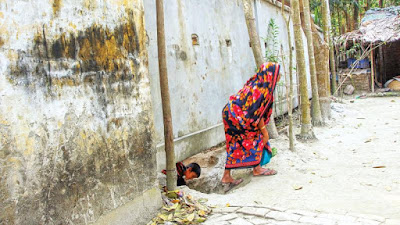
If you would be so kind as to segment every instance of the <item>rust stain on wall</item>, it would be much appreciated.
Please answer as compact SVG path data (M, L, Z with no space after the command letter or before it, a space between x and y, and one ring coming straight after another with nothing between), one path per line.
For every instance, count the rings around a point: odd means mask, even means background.
M62 4L62 0L53 0L53 5L52 3L53 10L53 14L57 16L61 8Z
M84 30L76 32L66 32L62 33L56 38L49 38L45 28L36 32L33 40L32 49L27 52L20 52L14 65L11 65L11 80L16 79L25 78L24 85L40 82L44 86L74 86L79 85L83 82L91 82L94 73L103 72L113 75L109 77L111 83L123 80L132 80L137 73L138 59L144 52L145 34L139 34L146 31L142 28L138 31L137 27L144 25L135 21L133 12L129 11L126 18L121 21L121 24L113 29L96 24ZM59 71L69 71L68 76L51 76ZM17 81L13 83L22 83Z
M94 9L98 6L97 5L96 1L92 0L85 0L83 4L85 8L90 9L88 10Z

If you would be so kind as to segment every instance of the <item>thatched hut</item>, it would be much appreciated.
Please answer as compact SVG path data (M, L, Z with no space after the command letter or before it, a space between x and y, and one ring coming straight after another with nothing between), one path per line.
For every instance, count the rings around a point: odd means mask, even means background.
M350 57L356 55L359 57L363 54L368 57L357 66L359 75L362 68L366 73L362 73L369 81L363 79L359 79L370 84L371 90L375 86L384 87L384 84L395 77L400 75L400 7L391 7L386 8L372 9L366 12L359 29L342 35L336 40L337 52L341 52L339 61L342 60L342 67L348 66L349 68L351 62L356 61ZM349 69L341 71L344 75L349 70ZM374 79L374 85L372 85L371 79ZM374 49L370 52L368 51Z

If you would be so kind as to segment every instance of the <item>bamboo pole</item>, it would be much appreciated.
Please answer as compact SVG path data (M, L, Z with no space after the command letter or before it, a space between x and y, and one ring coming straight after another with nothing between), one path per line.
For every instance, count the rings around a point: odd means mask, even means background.
M300 8L298 0L291 0L290 3L291 3L293 26L294 33L296 52L297 68L297 72L299 77L299 81L301 97L301 132L298 137L299 140L316 139L312 129L310 109L310 103L308 97L308 92L306 72L305 62L304 49L302 35L300 13Z
M284 19L286 25L286 29L288 37L289 59L289 74L287 74L285 67L286 69L286 67L284 63L284 57L282 60L284 70L285 77L286 93L286 97L288 106L289 128L289 134L288 132L289 140L289 149L292 151L296 150L295 149L294 142L295 136L294 138L293 111L293 62L292 41L290 29L290 13L288 18L287 16L286 16L284 8L285 8L285 0L282 0L281 12ZM281 44L281 50L282 54L284 54L283 47ZM288 79L289 77L289 81L288 83Z
M163 0L156 0L157 27L157 34L158 54L159 68L160 84L162 103L164 130L166 161L167 188L170 191L175 190L176 188L175 156L174 150L173 135L173 131L171 111L170 100L166 59L165 33L164 24L164 7Z
M259 36L257 32L257 28L256 26L254 14L253 12L252 1L248 0L243 0L243 7L245 16L246 24L248 29L249 37L252 49L256 64L257 69L264 63L264 59L261 52L261 46ZM276 127L275 120L274 121L275 113L273 109L268 125L267 123L267 128L269 135L270 139L273 139L278 137L279 135Z
M374 83L375 79L374 68L374 51L372 48L371 53L371 91L374 92Z
M304 31L306 35L308 52L309 60L310 75L311 79L312 95L311 114L312 118L312 124L315 126L321 126L324 124L322 119L318 89L315 60L313 39L311 25L311 19L310 11L309 0L303 0L303 8L301 9L304 13L304 24L302 23L303 27L303 31Z

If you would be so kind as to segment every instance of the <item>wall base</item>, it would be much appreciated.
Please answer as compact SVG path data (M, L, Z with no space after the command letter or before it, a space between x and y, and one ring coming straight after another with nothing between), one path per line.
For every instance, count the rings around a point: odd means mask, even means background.
M223 125L222 123L214 126L210 128L199 131L176 139L174 141L175 155L175 159L177 162L185 159L213 146L217 145L224 141L225 141L225 135ZM165 155L165 151L164 144L160 144L156 146L157 152L157 164L158 172L166 168Z
M100 217L94 224L105 225L144 225L148 223L152 218L156 216L162 204L161 199L161 194L159 188L152 188L152 189L145 191L142 196L137 197L133 200L122 206L115 209L107 214Z

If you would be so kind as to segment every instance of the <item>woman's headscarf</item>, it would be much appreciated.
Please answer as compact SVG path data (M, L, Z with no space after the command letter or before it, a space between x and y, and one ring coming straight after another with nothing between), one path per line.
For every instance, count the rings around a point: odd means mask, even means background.
M276 63L272 63L268 62L261 65L256 74L248 80L242 89L235 95L231 95L229 102L230 104L229 111L244 130L254 130L258 129L257 125L263 116L265 119L265 124L269 123L269 119L272 112L273 99L273 95L279 75L280 66Z

